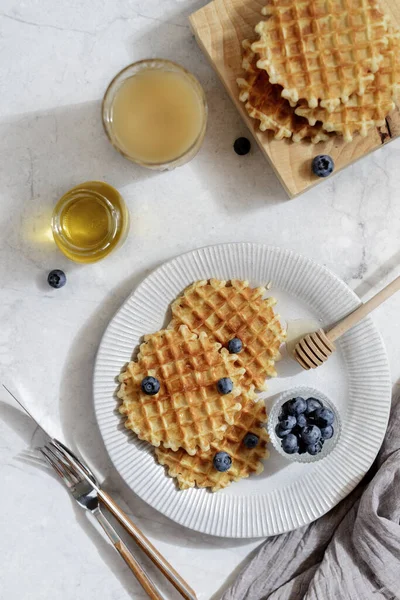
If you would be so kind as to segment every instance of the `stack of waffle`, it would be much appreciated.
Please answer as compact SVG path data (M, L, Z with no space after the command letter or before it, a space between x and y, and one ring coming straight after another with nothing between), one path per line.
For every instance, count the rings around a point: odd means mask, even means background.
M172 305L173 318L168 328L146 336L136 360L129 363L119 377L120 385L118 396L122 401L120 412L126 417L125 426L155 447L157 459L177 481L181 489L197 486L218 490L252 473L257 474L263 470L262 460L266 458L268 437L264 425L267 419L264 402L256 397L255 389L264 389L266 377L276 376L274 364L279 357L279 347L285 336L278 318L273 311L274 299L264 297L266 288L251 288L247 282L210 280L193 283ZM219 452L227 452L232 462L230 469L222 473L214 467L214 457ZM142 388L142 381L149 376L155 378L160 386L156 394L146 394ZM229 340L239 338L244 346L238 354L230 353L227 348ZM233 389L228 393L220 393L217 383L226 377L233 383ZM258 437L258 444L250 448L242 442L249 432Z
M382 11L375 0L270 0L261 12L266 18L255 26L256 40L243 40L243 77L238 79L239 97L251 117L258 120L261 131L272 130L276 139L290 138L295 142L308 138L313 143L326 140L332 132L342 136L345 141L351 141L356 133L365 136L371 128L383 126L388 113L395 107L400 87L400 33L391 26L388 17Z

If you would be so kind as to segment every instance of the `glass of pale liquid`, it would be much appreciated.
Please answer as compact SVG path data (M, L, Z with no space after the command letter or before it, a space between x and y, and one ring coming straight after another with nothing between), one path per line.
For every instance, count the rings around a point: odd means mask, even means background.
M204 91L196 78L181 66L171 61L160 59L149 59L140 61L128 66L116 75L110 84L103 99L102 114L105 131L113 146L123 155L132 161L149 168L159 170L172 169L189 161L197 154L205 135L207 120L207 105Z

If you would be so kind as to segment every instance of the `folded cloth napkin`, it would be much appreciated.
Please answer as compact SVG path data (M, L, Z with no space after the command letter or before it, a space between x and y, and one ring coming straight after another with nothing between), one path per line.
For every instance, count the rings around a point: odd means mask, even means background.
M400 599L400 396L393 403L386 437L375 462L368 474L352 493L327 514L309 525L294 531L267 539L255 556L240 574L234 584L224 594L222 600L385 600Z

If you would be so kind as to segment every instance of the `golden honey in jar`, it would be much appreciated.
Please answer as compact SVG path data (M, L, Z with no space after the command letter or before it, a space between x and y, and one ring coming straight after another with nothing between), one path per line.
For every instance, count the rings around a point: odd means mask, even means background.
M141 61L129 66L118 74L107 89L103 102L103 123L107 134L114 147L126 157L140 165L155 169L170 169L185 163L195 155L200 147L205 133L207 117L207 107L204 93L197 79L182 67L170 61L156 59Z
M117 190L107 183L99 181L91 181L80 184L68 191L58 202L53 212L52 223L52 229L54 240L61 251L70 259L76 262L85 263L95 262L105 257L125 240L129 227L129 214L123 199Z

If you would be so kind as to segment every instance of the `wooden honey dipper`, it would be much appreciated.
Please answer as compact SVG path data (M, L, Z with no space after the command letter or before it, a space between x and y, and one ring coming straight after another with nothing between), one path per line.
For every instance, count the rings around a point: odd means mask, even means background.
M323 364L335 350L334 342L346 332L357 324L376 308L400 289L400 275L395 280L384 288L382 290L343 319L327 332L321 329L302 338L296 345L293 352L293 356L298 363L306 370L313 369Z

